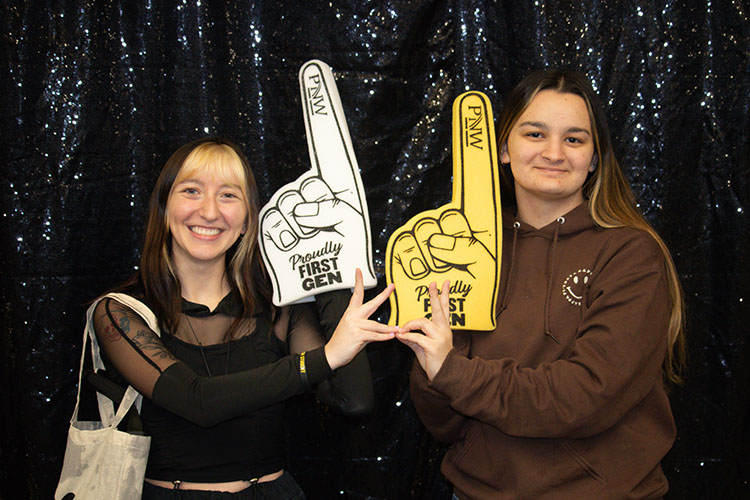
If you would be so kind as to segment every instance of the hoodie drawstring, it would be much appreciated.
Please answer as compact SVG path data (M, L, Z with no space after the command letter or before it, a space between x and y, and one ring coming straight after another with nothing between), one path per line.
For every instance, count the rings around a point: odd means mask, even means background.
M548 266L547 272L548 276L547 288L545 300L544 315L544 334L559 344L559 340L554 336L550 330L550 310L556 248L558 241L560 226L565 223L565 217L559 217L554 231L553 240L549 253ZM497 318L506 309L513 276L516 253L518 231L520 227L520 223L516 220L513 225L514 230L513 235L513 240L511 249L510 264L508 275L501 305L496 314Z
M559 217L557 220L558 223L555 227L552 246L550 251L548 263L548 278L547 291L545 300L544 325L545 334L551 338L557 343L560 343L556 337L551 333L549 325L551 294L553 281L555 253L558 240L560 226L565 223L564 217Z
M506 309L507 303L511 282L513 275L513 271L514 265L517 240L518 229L520 228L520 223L516 220L513 225L514 230L513 235L513 240L511 252L511 258L509 271L505 289L503 294L503 298L500 309L496 312L496 318Z

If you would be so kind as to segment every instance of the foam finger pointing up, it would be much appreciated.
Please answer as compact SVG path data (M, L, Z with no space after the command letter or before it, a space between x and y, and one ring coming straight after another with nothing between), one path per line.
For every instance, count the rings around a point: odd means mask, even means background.
M322 61L312 60L302 66L299 73L300 87L310 158L313 172L325 181L336 196L342 199L361 212L362 206L359 197L362 190L357 188L360 183L358 175L359 170L338 91L330 67Z

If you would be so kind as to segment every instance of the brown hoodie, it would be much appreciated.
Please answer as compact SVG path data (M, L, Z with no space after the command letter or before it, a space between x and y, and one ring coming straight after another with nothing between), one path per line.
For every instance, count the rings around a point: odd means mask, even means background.
M669 487L659 462L672 446L676 430L661 375L670 310L663 256L657 244L647 233L628 228L604 229L594 226L586 202L553 223L538 230L517 220L511 210L504 213L503 257L498 325L494 332L454 332L454 347L431 384L416 362L411 374L411 398L424 424L437 439L452 443L440 468L460 499L527 500L650 499L663 497Z

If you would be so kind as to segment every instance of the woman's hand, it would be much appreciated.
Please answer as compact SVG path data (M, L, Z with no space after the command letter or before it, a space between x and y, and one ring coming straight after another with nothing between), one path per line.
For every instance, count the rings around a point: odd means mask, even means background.
M412 320L403 325L397 334L397 338L413 350L420 365L431 382L441 368L444 361L453 346L453 334L450 326L449 295L450 282L446 280L442 286L442 290L438 294L437 285L434 281L429 286L429 292L432 314L430 319L423 317ZM415 330L421 330L422 333L411 333Z
M390 295L395 287L392 283L367 303L363 303L364 293L363 280L361 270L357 268L355 278L355 287L349 304L333 334L324 349L329 366L334 370L349 363L368 343L393 339L399 328L382 324L376 321L368 319Z

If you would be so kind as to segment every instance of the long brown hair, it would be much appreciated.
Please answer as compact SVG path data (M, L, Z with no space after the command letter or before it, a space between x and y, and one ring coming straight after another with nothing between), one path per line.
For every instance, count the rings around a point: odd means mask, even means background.
M540 91L548 89L577 95L585 100L593 130L595 153L598 166L587 178L583 185L583 197L588 199L592 218L597 225L604 228L631 227L645 231L654 238L664 254L665 268L671 304L671 315L667 334L668 346L663 367L664 376L669 382L681 383L681 373L685 365L686 350L684 328L684 303L682 290L674 263L667 246L651 225L645 219L637 206L629 184L622 171L613 151L609 130L602 106L597 95L586 78L579 72L571 70L544 69L535 71L526 76L509 94L499 120L497 129L500 148L507 142L511 130L521 115ZM503 204L515 204L514 180L510 168L501 168L501 182Z
M172 238L167 221L167 202L178 177L183 175L183 168L215 168L214 162L232 170L235 176L239 178L247 210L246 232L226 253L226 276L231 290L239 294L241 301L241 312L226 333L225 340L231 338L243 320L261 311L270 318L272 312L270 284L258 248L258 193L256 181L246 158L237 145L227 140L215 138L202 138L183 145L170 156L157 179L150 198L148 219L139 270L122 288L126 289L134 287L142 293L144 299L158 319L160 328L168 332L176 332L181 312L181 287L174 270L172 255Z

